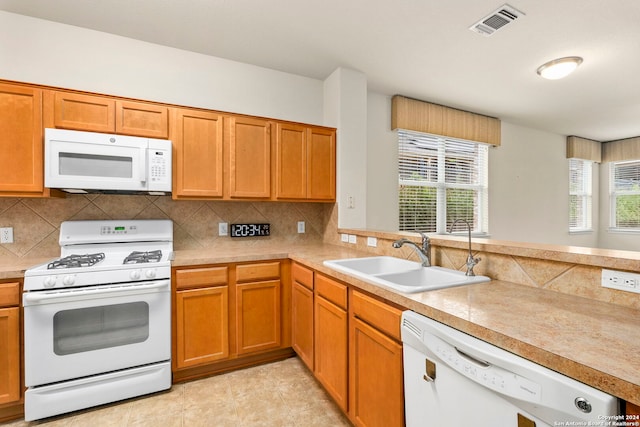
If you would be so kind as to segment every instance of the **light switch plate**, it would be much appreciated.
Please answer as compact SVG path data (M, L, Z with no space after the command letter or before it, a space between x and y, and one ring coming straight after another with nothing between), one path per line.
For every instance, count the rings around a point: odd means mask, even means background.
M299 234L305 233L305 222L303 221L298 221L297 226L297 230Z
M224 222L222 222L218 224L219 228L219 232L218 235L221 236L228 236L228 223Z

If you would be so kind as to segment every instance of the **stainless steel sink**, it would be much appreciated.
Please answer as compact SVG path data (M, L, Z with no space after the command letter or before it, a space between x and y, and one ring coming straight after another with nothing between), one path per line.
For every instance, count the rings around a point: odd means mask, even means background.
M373 284L384 286L406 293L412 293L491 281L488 276L465 276L464 272L440 267L422 267L421 263L388 256L373 257L357 258L324 261L324 265L333 269L353 276Z

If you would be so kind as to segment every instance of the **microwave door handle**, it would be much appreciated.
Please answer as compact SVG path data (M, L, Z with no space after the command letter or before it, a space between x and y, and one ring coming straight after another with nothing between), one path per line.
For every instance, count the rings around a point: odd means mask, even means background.
M147 157L148 151L147 147L141 147L140 150L140 160L139 164L140 180L141 182L146 183L147 179Z

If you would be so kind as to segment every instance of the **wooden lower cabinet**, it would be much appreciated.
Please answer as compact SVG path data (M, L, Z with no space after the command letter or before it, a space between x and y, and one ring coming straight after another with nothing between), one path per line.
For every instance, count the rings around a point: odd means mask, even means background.
M23 405L22 364L21 357L22 351L20 303L20 282L15 282L0 283L0 422L11 419L18 418L23 415Z
M178 369L216 361L229 357L228 316L228 286L214 287L181 291L176 292L176 325L178 330L176 347L177 351L176 365Z
M225 265L220 267L198 268L179 270L175 273L176 290L175 297L175 344L174 367L178 369L190 367L208 363L227 358L229 354L229 324L228 320L229 302L228 269Z
M314 369L314 294L314 271L298 263L293 262L291 266L291 333L292 337L291 342L293 350L297 353L300 358L312 372Z
M323 275L317 275L315 282L314 325L314 373L317 379L334 399L340 408L346 413L348 409L348 317L346 309L346 286L339 283Z
M234 263L206 266L174 268L173 273L175 288L173 319L173 382L179 382L262 363L290 357L293 353L290 347L290 289L282 290L281 277L289 278L289 264L281 260L241 264Z
M0 309L0 405L19 401L21 396L20 375L20 344L19 321L19 313L20 309L16 307Z
M356 318L351 320L350 341L350 411L354 424L358 426L381 427L402 426L404 422L404 404L402 360L402 345L360 320Z
M237 344L238 354L243 354L266 350L280 347L281 341L280 280L276 280L236 285L237 333Z
M349 373L350 392L349 415L351 420L356 426L379 427L404 426L404 402L403 357L400 328L402 310L358 291L352 290L350 298L350 324Z

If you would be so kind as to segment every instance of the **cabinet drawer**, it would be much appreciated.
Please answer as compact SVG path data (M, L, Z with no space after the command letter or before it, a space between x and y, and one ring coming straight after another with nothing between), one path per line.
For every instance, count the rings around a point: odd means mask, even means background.
M292 276L294 281L299 283L309 289L313 291L313 270L307 268L297 263L293 263L292 268Z
M176 271L176 289L203 287L228 284L228 267L224 266L225 267L215 267L191 269L179 270Z
M0 283L0 307L13 306L20 306L19 291L19 283Z
M315 279L315 287L318 295L346 310L347 306L347 287L344 285L318 273Z
M399 341L401 340L400 329L401 317L402 311L384 303L378 300L365 295L354 290L352 294L351 304L353 311L353 315L381 331L391 337Z
M270 262L266 263L239 265L236 268L236 282L247 282L270 279L275 279L280 277L280 262Z

